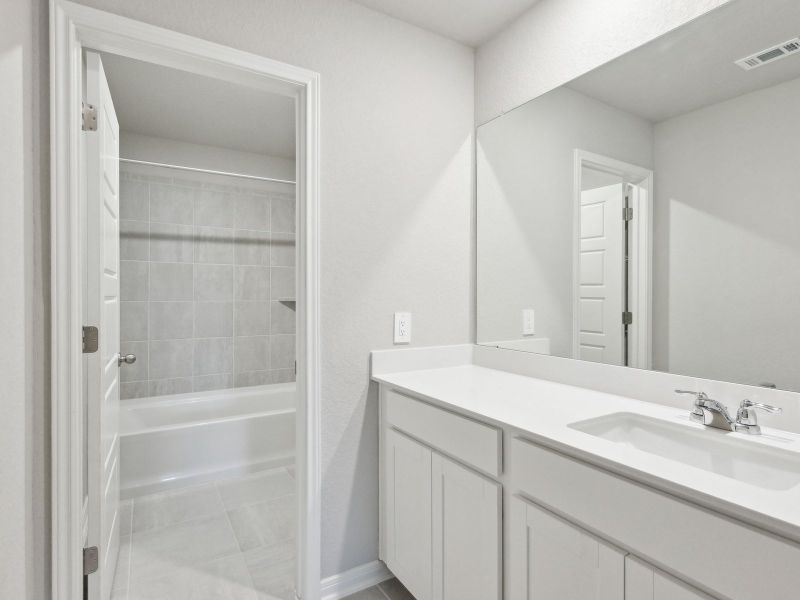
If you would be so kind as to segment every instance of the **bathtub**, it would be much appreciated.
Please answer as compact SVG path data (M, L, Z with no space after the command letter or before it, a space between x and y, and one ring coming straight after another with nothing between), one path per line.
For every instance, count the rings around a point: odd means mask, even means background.
M122 401L120 424L121 496L127 498L172 488L289 464L293 463L295 448L295 382L225 390L190 393Z

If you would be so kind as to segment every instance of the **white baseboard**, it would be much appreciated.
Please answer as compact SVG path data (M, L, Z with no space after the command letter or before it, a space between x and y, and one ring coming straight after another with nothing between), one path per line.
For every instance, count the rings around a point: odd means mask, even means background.
M376 560L338 574L323 579L321 583L321 600L338 600L349 595L368 588L389 579L393 576L382 561Z

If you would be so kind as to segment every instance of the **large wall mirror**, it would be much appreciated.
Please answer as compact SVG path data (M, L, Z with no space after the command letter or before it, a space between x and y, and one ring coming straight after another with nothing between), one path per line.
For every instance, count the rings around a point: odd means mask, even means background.
M796 0L737 0L479 127L477 151L477 340L480 344L741 383L800 391L800 40L800 3Z

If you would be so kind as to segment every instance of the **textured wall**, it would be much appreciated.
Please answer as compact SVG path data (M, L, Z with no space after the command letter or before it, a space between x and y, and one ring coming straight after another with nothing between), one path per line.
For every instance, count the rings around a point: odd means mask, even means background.
M413 345L460 343L471 340L471 262L472 134L474 122L474 55L473 50L344 0L174 0L84 0L85 4L318 71L322 82L322 147L321 170L322 337L323 577L377 559L377 403L368 378L369 350L392 346L392 312L410 310L414 316Z
M135 353L137 362L121 370L121 395L123 399L294 381L295 339L295 304L286 300L294 298L295 282L294 250L295 207L293 186L158 168L123 165L120 175L121 341L122 354Z
M526 13L500 33L477 49L476 61L476 110L478 123L483 123L527 101L567 82L731 0L570 0L541 0Z

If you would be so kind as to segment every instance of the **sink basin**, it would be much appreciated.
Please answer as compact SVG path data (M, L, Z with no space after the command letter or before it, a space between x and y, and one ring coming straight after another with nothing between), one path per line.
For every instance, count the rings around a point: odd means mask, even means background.
M800 453L770 447L715 429L698 429L691 426L648 417L632 413L614 413L603 417L572 423L569 427L588 434L647 453L683 463L687 465L766 489L779 490L788 490L800 484Z

